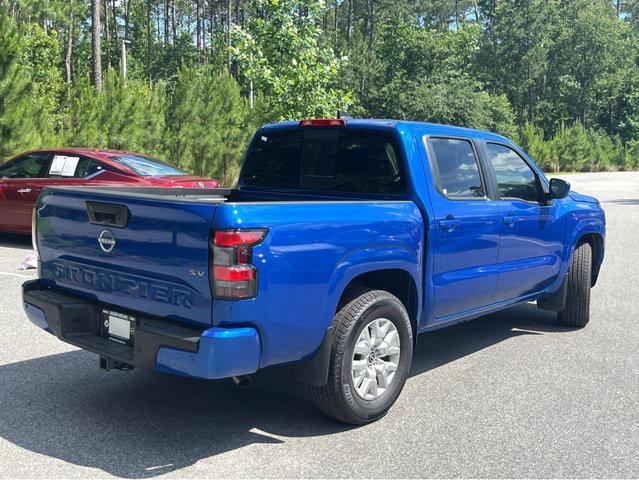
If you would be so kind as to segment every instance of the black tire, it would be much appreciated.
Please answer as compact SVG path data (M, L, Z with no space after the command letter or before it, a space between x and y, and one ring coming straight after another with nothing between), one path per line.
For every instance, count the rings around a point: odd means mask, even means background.
M343 306L334 317L334 326L327 384L312 388L312 396L318 408L327 415L351 425L363 425L374 421L384 416L395 402L402 390L410 369L413 349L413 335L408 313L400 300L390 293L380 290L362 290L361 294ZM357 393L353 384L351 365L356 341L363 330L369 323L378 318L390 319L398 331L400 342L400 353L397 370L386 391L374 400L366 400Z
M592 251L589 243L580 243L575 249L573 253L570 266L567 275L567 285L566 302L564 310L558 312L558 318L561 323L566 326L580 328L584 327L589 322L592 267Z

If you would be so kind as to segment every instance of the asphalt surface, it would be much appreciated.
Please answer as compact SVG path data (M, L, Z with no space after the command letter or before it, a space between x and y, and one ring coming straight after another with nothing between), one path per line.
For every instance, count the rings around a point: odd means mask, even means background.
M527 304L420 337L410 378L397 404L383 420L361 428L347 428L317 413L304 390L276 371L261 375L251 387L239 390L227 382L194 381L140 370L108 373L99 370L97 356L68 346L30 324L21 310L20 285L36 273L17 271L17 265L30 250L29 242L15 237L0 236L0 477L80 478L117 476L129 478L167 476L192 477L639 477L639 173L578 174L567 177L576 191L600 197L608 217L607 253L599 281L592 294L591 322L583 331L559 327L553 314Z

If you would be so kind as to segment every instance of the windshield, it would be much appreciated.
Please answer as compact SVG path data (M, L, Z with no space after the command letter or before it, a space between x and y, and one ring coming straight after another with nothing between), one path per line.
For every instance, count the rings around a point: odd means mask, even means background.
M158 176L181 175L187 175L187 173L161 161L147 156L128 154L123 154L110 157L108 158L126 167L135 173L142 176Z

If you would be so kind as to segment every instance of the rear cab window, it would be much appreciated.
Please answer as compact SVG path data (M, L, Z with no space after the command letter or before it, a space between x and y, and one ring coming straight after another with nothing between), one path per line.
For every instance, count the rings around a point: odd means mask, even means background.
M406 192L406 179L398 145L394 135L389 131L348 128L320 128L315 128L263 131L257 135L248 151L241 176L242 183L247 186L277 189L295 189L308 191L382 195L398 195Z

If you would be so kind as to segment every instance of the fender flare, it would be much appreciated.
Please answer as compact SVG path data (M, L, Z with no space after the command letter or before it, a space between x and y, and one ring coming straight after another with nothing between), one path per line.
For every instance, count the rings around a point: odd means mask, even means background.
M564 250L562 258L562 265L558 274L555 280L545 291L550 294L558 292L561 288L565 277L568 271L574 250L580 239L586 235L593 234L598 235L605 239L605 225L603 219L592 217L579 220L566 242L566 247ZM597 260L600 264L603 259L603 250L600 256Z

